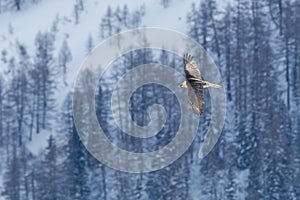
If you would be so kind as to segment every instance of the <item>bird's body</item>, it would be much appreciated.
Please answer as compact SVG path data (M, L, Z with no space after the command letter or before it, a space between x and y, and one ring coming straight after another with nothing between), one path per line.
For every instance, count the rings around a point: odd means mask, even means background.
M221 85L204 81L201 78L200 70L199 69L195 61L191 55L187 54L185 54L183 60L184 65L184 69L186 80L181 85L182 88L187 88L188 90L188 98L191 110L195 113L199 115L203 114L205 100L204 102L204 88L212 87L217 88L223 87Z

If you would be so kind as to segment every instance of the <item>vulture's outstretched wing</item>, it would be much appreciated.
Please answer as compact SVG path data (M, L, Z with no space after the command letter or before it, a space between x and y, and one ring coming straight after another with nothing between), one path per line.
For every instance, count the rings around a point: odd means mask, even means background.
M184 57L183 61L184 65L184 70L186 77L187 81L188 80L190 79L191 81L195 79L201 80L201 76L200 71L195 60L192 58L194 57L188 54L185 54Z
M188 90L188 98L191 110L195 113L199 115L203 114L204 106L204 94L203 83L201 82L201 78L200 71L195 61L191 55L185 53L183 61L184 63L184 68Z
M204 94L203 85L200 83L191 83L187 82L188 88L188 99L190 106L191 110L195 113L199 115L200 115L203 113L204 107Z

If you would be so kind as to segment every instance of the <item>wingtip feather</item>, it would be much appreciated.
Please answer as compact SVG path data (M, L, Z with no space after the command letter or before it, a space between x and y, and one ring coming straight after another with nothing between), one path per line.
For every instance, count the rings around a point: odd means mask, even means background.
M183 57L184 58L184 62L185 64L192 61L193 60L193 56L188 53L185 53Z

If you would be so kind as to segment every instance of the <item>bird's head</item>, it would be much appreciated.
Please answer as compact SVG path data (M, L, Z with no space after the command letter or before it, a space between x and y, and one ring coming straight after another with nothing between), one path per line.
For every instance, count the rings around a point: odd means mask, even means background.
M180 86L182 88L187 88L187 84L185 80Z

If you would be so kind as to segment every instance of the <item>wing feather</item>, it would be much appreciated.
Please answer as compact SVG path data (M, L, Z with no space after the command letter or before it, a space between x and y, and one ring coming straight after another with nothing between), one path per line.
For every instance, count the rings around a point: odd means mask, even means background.
M205 104L204 97L204 93L203 86L201 83L197 82L191 82L193 83L187 82L188 88L188 99L190 106L191 110L195 113L199 115L200 115L203 113L204 109L204 102Z
M195 60L194 60L193 56L192 56L189 54L185 54L184 57L183 61L184 63L184 69L186 77L186 79L193 78L200 79L201 81L201 76L200 71Z
M201 80L201 74L196 62L191 55L187 54L185 54L183 59L184 65L184 69L186 77L186 80L188 88L188 100L192 111L197 114L200 115L203 113L205 100L204 102L204 93L203 84Z

